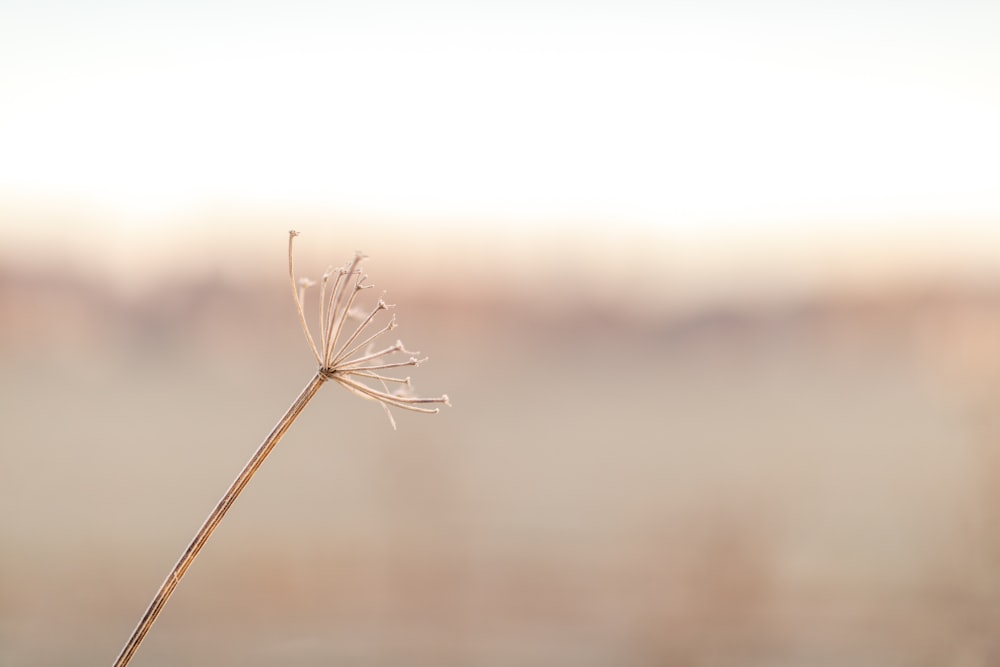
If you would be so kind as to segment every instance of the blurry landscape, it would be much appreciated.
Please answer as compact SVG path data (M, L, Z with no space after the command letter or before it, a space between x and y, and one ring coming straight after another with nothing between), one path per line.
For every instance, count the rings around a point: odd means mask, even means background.
M491 282L475 253L437 276L429 250L373 254L368 273L397 307L400 338L432 359L412 375L420 392L450 394L455 407L431 418L401 413L394 433L378 406L326 387L279 445L191 570L143 645L133 664L432 666L987 665L1000 661L1000 540L1000 417L1000 281L941 273L899 281L794 285L749 297L732 276L727 288L683 297L670 274L668 248L638 244L638 264L620 256L598 263L560 261L558 248L495 262ZM186 258L189 270L131 286L71 262L29 260L7 251L0 269L0 507L0 664L36 666L110 663L168 569L231 479L314 371L286 284L283 228L275 228L272 252ZM303 228L301 273L315 277L353 252Z
M394 432L379 406L325 386L276 448L185 577L131 664L320 667L981 667L1000 664L1000 91L1000 3L860 1L815 2L399 2L293 1L143 3L34 1L0 6L0 667L110 664L159 585L232 479L315 371L287 286L286 230L300 230L296 269L313 278L364 250L371 281L398 305L399 338L431 359L412 374L417 393L450 396L454 407L432 417L401 413Z

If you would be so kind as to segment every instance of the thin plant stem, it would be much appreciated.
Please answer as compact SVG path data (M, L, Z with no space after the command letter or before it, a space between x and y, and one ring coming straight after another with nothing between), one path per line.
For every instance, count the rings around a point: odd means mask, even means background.
M323 374L318 372L305 387L286 412L280 419L244 467L198 531L162 584L115 662L113 667L126 667L181 579L224 516L274 447L327 379Z
M412 355L401 342L376 352L361 350L383 334L396 328L394 317L378 331L355 344L372 321L376 313L392 307L380 299L372 312L343 343L337 344L358 293L371 286L363 284L366 278L358 269L365 256L358 252L350 263L336 272L337 278L327 294L327 282L334 273L331 268L323 277L320 298L320 348L309 329L303 303L306 288L315 284L307 279L295 280L293 259L293 241L298 232L290 231L288 244L289 278L297 312L309 346L319 367L316 373L258 448L201 527L162 584L113 666L126 667L181 579L222 519L268 455L325 381L331 379L353 393L381 404L394 429L396 425L388 406L420 413L436 413L439 409L422 407L426 403L450 404L447 394L430 398L413 397L407 393L388 392L387 381L401 383L404 389L410 386L409 378L394 378L373 371L418 365L425 360L410 356L409 360L398 362L386 361L394 354ZM377 381L385 391L381 391L355 378Z

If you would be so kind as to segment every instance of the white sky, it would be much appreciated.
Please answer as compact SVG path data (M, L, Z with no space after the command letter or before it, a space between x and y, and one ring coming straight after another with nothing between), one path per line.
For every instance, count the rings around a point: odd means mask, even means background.
M933 220L1000 220L1000 2L943 2L565 2L414 3L379 0L368 2L68 2L0 0L0 205L62 202L101 212L129 228L161 225L211 207L311 210L404 218L476 218L532 223L573 219L679 230L811 224L845 226Z

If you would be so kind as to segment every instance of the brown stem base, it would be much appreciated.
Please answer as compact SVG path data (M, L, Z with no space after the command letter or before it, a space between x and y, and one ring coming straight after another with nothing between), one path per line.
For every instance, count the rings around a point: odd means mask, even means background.
M125 667L129 662L157 617L183 576L231 506L274 447L327 379L323 374L317 372L258 448L205 521L162 584L115 662L113 667Z

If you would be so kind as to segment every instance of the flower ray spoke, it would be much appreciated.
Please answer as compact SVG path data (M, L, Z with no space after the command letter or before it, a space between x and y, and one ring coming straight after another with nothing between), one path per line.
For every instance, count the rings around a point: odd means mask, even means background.
M328 360L327 365L334 366L347 356L343 353L369 325L380 311L388 309L390 306L380 298L371 313L358 325L353 333L345 340L336 353L332 355L332 360Z
M419 407L416 403L435 403L448 404L447 396L432 398L401 397L388 394L379 391L341 375L336 375L332 379L355 392L380 402L411 411L432 414L439 412L439 408L429 408Z
M374 365L354 367L348 366L342 366L336 369L337 372L343 374L350 374L359 371L366 371L383 370L391 368L397 368L409 366L417 367L428 359L418 359L412 356L409 360L405 361Z
M362 285L362 283L367 276L363 276L358 279L352 292L342 307L335 330L332 335L327 341L324 351L324 365L330 366L333 355L333 351L343 329L344 324L350 314L350 310L358 294L363 290L372 287L371 285Z
M349 375L353 377L363 377L378 380L384 382L390 382L402 384L409 386L411 383L411 378L408 376L404 378L397 378L369 372L364 372L352 370L348 370L346 371L342 371L342 374Z
M394 315L383 328L382 328L371 335L350 349L337 355L333 362L332 366L349 363L346 359L367 346L379 337L384 334L395 329L397 325ZM387 308L393 307L387 304Z
M346 288L347 281L345 268L339 268L336 280L328 298L327 307L323 324L324 358L325 360L325 351L328 346L334 327L335 320L337 316L337 311L335 307L335 302L339 296L339 292Z
M305 315L303 304L304 288L301 290L302 294L295 278L293 260L293 242L298 233L292 230L289 234L289 243L288 247L289 261L289 274L294 298L301 325L317 363L321 363L321 359L317 347L309 329Z

